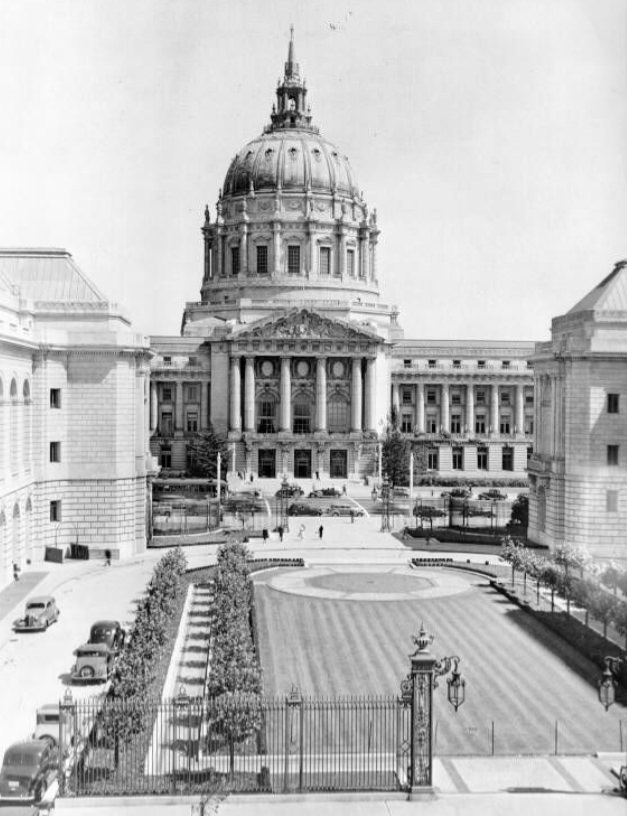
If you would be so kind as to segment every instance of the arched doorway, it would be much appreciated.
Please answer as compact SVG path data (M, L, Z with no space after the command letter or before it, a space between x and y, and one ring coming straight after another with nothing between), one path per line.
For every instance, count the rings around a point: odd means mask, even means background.
M30 496L27 500L25 510L24 537L24 552L27 562L32 562L33 558L32 524L32 504Z

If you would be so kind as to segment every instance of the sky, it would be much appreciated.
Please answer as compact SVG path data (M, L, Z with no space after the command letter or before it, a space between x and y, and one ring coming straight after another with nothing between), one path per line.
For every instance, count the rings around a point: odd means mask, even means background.
M185 302L199 300L203 252L201 228L205 203L212 213L231 158L266 125L287 52L290 24L294 25L297 62L307 82L314 124L348 156L370 209L377 208L380 235L378 263L382 302L399 305L406 338L548 340L551 318L567 311L627 254L627 4L622 0L263 0L1 0L0 15L0 246L65 247L106 297L122 305L137 331L155 335L178 335Z

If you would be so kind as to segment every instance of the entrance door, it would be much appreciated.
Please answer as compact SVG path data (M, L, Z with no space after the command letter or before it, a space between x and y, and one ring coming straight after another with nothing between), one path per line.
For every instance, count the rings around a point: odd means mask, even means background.
M258 454L258 474L260 478L276 478L276 451L273 449L259 449Z
M312 454L311 450L301 449L296 449L294 452L294 475L296 479L300 478L309 479L312 475Z
M344 479L348 478L348 473L347 450L330 450L330 478L340 478Z

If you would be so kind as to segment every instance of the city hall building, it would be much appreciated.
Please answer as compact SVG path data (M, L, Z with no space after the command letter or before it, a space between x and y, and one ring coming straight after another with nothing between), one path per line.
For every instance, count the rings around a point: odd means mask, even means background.
M381 270L376 257L380 232L376 210L370 210L347 157L315 127L291 41L269 122L260 135L238 151L226 173L213 218L207 208L202 229L205 250L199 301L186 304L180 338L152 336L150 448L163 470L184 471L187 464L187 438L211 425L229 439L229 471L261 478L361 479L378 473L379 443L393 409L402 431L421 452L420 460L430 472L473 479L524 478L533 435L533 374L529 364L533 343L407 340L400 324L398 308L380 302L380 281L394 270Z

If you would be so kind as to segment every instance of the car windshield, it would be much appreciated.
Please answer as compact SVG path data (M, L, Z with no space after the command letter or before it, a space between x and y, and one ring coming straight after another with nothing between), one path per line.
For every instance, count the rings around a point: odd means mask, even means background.
M91 649L82 651L80 649L76 651L77 658L90 658L88 659L97 658L107 658L107 651L92 651Z
M115 630L111 627L93 627L91 631L91 641L97 643L106 641L112 638Z
M32 602L27 604L26 609L29 611L34 611L41 610L45 609L45 604L40 602Z
M30 767L38 765L39 754L35 752L27 752L15 750L10 750L5 754L4 761L4 766L17 766Z
M37 716L37 720L36 720L38 724L49 723L59 723L60 718L58 711L57 713L38 713Z

